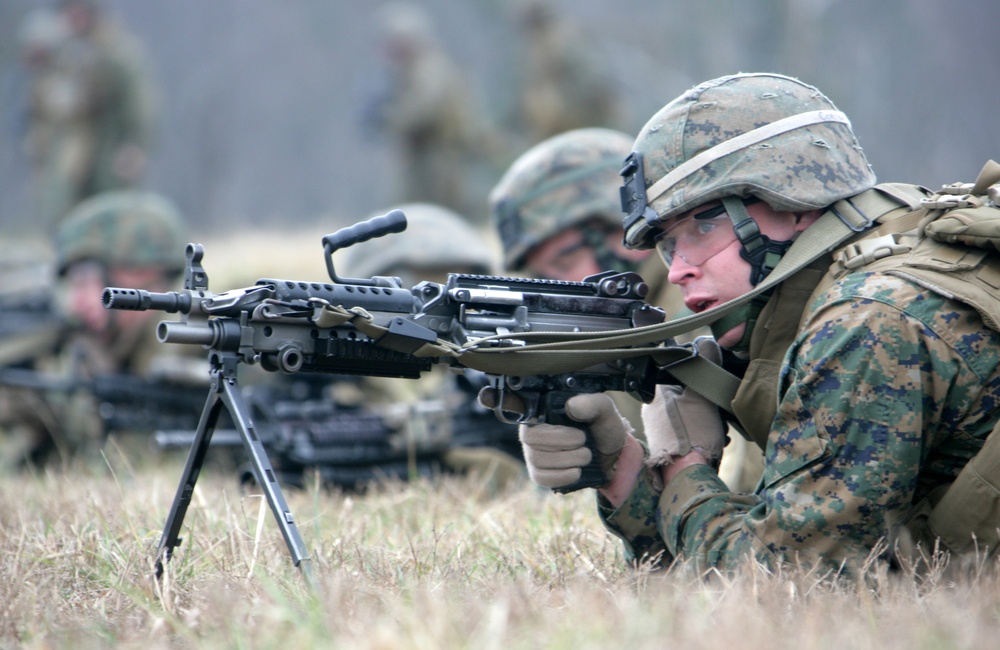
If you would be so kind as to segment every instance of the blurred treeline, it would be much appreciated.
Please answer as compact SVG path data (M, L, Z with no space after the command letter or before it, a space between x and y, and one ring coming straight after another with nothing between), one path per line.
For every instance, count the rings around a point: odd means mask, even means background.
M160 118L147 186L172 197L198 228L217 232L230 225L340 227L390 204L398 177L389 140L364 125L364 107L383 82L383 66L377 50L379 2L340 0L104 0L104 4L142 40L159 89ZM1000 1L981 0L553 0L586 30L590 42L614 71L625 110L619 128L634 134L661 105L695 83L731 72L768 70L796 76L822 89L849 115L880 180L912 181L932 185L973 178L988 157L1000 158L1000 86L998 82ZM502 130L512 108L519 38L505 0L425 0L444 47L465 66L478 107ZM20 156L5 97L4 127L0 136L0 227L8 228L31 218L27 208L27 162ZM16 33L20 20L40 0L0 0L0 77L6 79L17 62ZM484 195L517 151L511 151L471 181Z

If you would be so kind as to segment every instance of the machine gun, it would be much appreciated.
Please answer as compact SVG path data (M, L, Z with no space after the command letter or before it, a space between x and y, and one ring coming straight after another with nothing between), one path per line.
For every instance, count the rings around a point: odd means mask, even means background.
M247 406L237 386L238 364L259 364L268 371L416 378L437 363L485 371L499 396L496 413L502 420L572 424L565 414L565 401L574 394L618 390L648 402L663 377L660 367L646 351L594 363L576 356L555 363L565 367L553 372L512 372L518 364L500 364L509 369L498 372L486 352L514 351L587 332L619 332L663 322L664 312L642 301L649 289L638 274L607 272L576 282L450 274L445 284L423 282L406 289L398 278L380 276L358 279L338 277L332 255L339 249L406 229L405 215L398 209L323 237L329 282L262 279L252 286L216 294L209 292L202 245L188 244L184 291L156 293L126 288L104 288L101 301L107 309L154 310L181 314L180 320L160 322L156 336L161 342L201 345L207 349L212 383L158 551L157 576L179 542L179 531L221 409L226 406L242 438L254 471L277 520L296 565L312 580L307 554ZM602 484L604 480L596 458L568 491Z

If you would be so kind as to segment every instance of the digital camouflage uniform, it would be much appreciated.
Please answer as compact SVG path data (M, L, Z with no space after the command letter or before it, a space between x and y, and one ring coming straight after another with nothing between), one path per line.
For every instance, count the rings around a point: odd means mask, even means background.
M598 508L609 529L622 538L630 558L689 559L701 569L731 570L751 557L771 568L788 563L852 572L884 543L890 547L907 533L903 527L935 489L949 484L981 447L1000 416L1000 337L973 306L928 289L911 276L874 267L843 274L825 257L815 263L820 272L804 284L812 294L793 312L761 316L748 349L750 368L741 388L772 375L777 407L772 420L767 402L760 405L765 463L762 485L754 494L732 493L708 465L695 465L679 472L661 492L646 473L631 496L615 511L601 498ZM631 221L630 237L634 245L646 246L658 223L724 195L757 196L779 210L806 211L867 191L875 181L849 127L832 104L817 89L779 75L734 75L702 84L666 106L643 129L635 145L648 162L644 179L653 211ZM818 122L802 125L704 162L663 190L654 184L680 164L730 139L786 117L818 111ZM757 337L777 320L799 324L778 364L756 363ZM754 413L736 411L752 423ZM831 271L822 283L818 280L828 265ZM782 300L780 286L770 301ZM800 281L806 270L785 282Z
M663 552L667 559L681 556L696 559L701 567L733 568L750 556L772 567L786 561L837 567L863 561L880 540L888 540L908 517L914 505L936 487L952 481L965 463L977 452L997 420L1000 397L1000 335L985 326L977 311L899 278L872 272L849 275L829 290L813 298L782 369L779 408L767 440L763 489L755 495L733 494L706 465L687 469L671 481L658 499L652 486L644 485L614 513L605 512L608 524L620 533L634 557Z

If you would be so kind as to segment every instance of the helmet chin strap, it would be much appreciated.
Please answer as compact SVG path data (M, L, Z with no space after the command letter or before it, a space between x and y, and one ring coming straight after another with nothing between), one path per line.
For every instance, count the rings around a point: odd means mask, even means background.
M733 228L741 245L740 256L750 264L750 284L755 287L770 274L793 243L791 240L783 241L775 241L760 232L759 227L749 214L745 206L760 200L756 198L742 199L735 197L722 198L722 203L733 224ZM710 328L716 340L743 322L747 324L742 338L738 344L731 349L737 352L744 352L748 350L751 336L758 316L770 297L773 289L756 296L753 300L711 324Z
M751 336L760 313L768 301L773 290L771 290L754 297L750 302L745 304L710 324L709 327L713 335L717 340L736 327L745 323L746 327L740 341L736 345L728 347L732 352L740 353L749 351Z

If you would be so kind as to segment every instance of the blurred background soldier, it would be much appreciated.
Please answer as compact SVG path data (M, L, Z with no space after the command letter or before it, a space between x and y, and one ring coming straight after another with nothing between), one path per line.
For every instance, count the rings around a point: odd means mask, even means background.
M521 77L518 93L518 128L534 143L569 130L587 127L615 127L618 121L618 109L613 78L593 49L593 41L557 12L550 0L520 0L515 7L515 20L523 36L523 44L519 50L522 59L518 67Z
M398 2L384 6L381 12L382 48L388 69L388 88L372 102L366 117L395 141L401 175L401 202L428 202L447 207L463 215L474 215L469 193L469 178L481 156L486 131L478 122L468 82L440 45L428 17L422 8L406 2Z
M619 171L630 151L633 139L622 132L600 128L577 129L549 138L526 151L513 163L489 195L490 212L503 246L506 271L552 280L577 281L606 270L638 272L653 287L667 286L661 263L643 252L627 250L622 243L622 214L618 197ZM640 426L640 402L624 394L614 394L620 412L636 426ZM657 305L656 289L651 289L648 301Z
M618 191L622 163L630 152L633 138L621 132L602 128L587 128L567 132L548 139L527 150L514 162L493 189L489 197L490 212L504 249L504 263L507 270L546 279L574 281L607 270L639 272L652 288L666 284L662 264L643 251L627 250L622 243L622 214ZM649 297L655 300L655 289Z
M56 269L59 277L62 307L71 326L69 334L52 350L45 351L30 365L35 374L18 373L6 367L0 371L0 429L6 434L2 453L7 464L41 463L56 453L63 461L78 452L99 448L105 437L113 403L142 388L142 379L177 382L192 389L181 393L202 396L192 406L195 414L203 401L208 379L199 355L197 363L169 355L173 352L157 342L154 331L160 315L152 311L113 311L104 309L100 297L104 286L136 287L152 291L171 290L184 266L182 220L176 209L164 198L154 194L125 190L100 194L79 204L60 227L56 239ZM94 391L97 379L121 378L111 389L119 394L106 396L108 404ZM139 401L139 408L173 408L161 394Z
M4 236L0 244L0 367L20 364L43 350L51 349L61 336L61 319L55 312L51 244L48 237L41 237L34 215L22 214L18 227L4 229ZM54 9L46 7L36 9L27 14L20 24L17 37L20 64L4 82L2 108L5 128L18 140L23 140L27 134L31 101L29 95L38 85L39 77L49 69L55 52L68 36L65 23Z
M522 154L512 165L489 195L490 211L504 248L504 259L507 270L546 279L577 281L605 270L638 272L650 286L647 301L666 310L668 320L689 314L676 287L667 282L663 264L658 256L648 256L624 247L622 224L623 216L619 194L621 168L633 145L633 137L611 129L587 128L566 132L543 141ZM759 453L737 433L727 451L727 462L720 472L731 485L747 486L752 490L760 473ZM618 409L637 429L641 429L640 402L622 394L613 394Z
M35 38L35 44L44 43L44 56L35 55L28 94L25 147L35 169L36 212L53 231L76 203L99 192L136 186L145 173L152 128L154 103L151 80L138 43L120 24L112 20L101 8L99 0L61 0L57 13L46 17L52 24L34 33L48 32L45 39Z
M366 403L391 406L408 405L412 417L420 417L420 411L413 406L442 402L450 419L450 436L443 461L447 469L458 472L479 471L497 488L524 477L516 426L500 422L493 413L482 408L475 399L484 379L472 371L455 375L447 367L437 366L417 380L390 378L364 378L362 382ZM461 216L448 209L433 204L418 203L397 206L407 217L406 233L381 239L376 248L361 244L345 250L345 259L337 266L349 277L395 276L401 278L403 287L409 288L422 281L445 283L448 273L493 274L497 271L498 252L491 234L479 232Z

